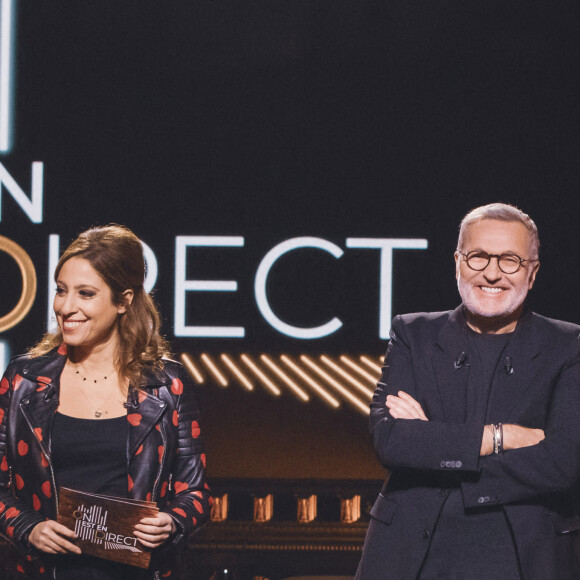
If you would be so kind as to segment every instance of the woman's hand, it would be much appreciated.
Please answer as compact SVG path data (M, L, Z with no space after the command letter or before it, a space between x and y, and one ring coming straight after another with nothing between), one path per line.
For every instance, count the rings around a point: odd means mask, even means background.
M43 552L53 554L62 554L67 553L82 554L81 549L68 540L76 538L74 531L53 520L48 520L38 524L33 528L28 537L28 542L37 549Z
M396 419L419 419L427 422L428 420L420 404L412 397L403 391L398 391L397 396L393 395L388 395L386 399L386 404L392 417Z
M175 522L171 516L164 512L160 512L155 518L143 518L135 527L134 534L145 547L153 549L162 545L177 530Z

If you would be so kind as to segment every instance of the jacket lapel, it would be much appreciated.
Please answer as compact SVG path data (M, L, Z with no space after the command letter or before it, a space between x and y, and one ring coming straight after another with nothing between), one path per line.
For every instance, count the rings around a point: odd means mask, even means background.
M22 374L29 384L21 387L28 390L22 394L20 408L31 430L38 441L44 454L50 460L50 427L59 403L59 380L66 361L65 351L59 348L59 351L36 359L31 359ZM166 411L167 403L157 396L160 387L171 384L171 378L161 372L156 374L152 373L146 377L145 388L137 392L134 400L130 392L126 406L129 425L128 448L130 456L134 454L145 438Z
M128 448L129 456L133 456L146 437L158 422L160 418L166 411L167 407L167 403L158 396L159 387L170 384L172 380L163 373L156 375L151 375L147 377L146 387L134 395L129 393L127 404L127 418L129 425Z
M461 305L451 315L443 327L437 339L435 351L433 355L432 362L440 398L442 415L445 421L454 422L463 422L465 418L465 399L468 384L470 363L469 358L467 332Z
M34 436L37 440L45 456L50 460L50 448L49 444L51 423L59 403L58 397L59 393L59 379L67 358L58 353L57 354L30 360L29 364L23 370L23 378L29 381L27 391L23 393L20 403L20 408Z
M488 415L494 421L508 422L518 402L529 388L534 387L534 376L536 372L534 361L541 353L541 342L535 331L532 311L526 311L519 320L513 335L504 351L498 372L493 384Z

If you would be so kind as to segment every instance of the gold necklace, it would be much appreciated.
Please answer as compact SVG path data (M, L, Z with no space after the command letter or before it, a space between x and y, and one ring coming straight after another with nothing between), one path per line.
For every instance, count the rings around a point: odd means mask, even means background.
M114 393L114 389L111 389L110 393L106 397L97 407L94 412L95 418L100 418L103 414L107 414L109 412L102 410ZM76 375L78 375L82 380L81 386L80 391L87 400L93 407L93 401L89 397L84 391L82 387L84 386L82 383L84 383L89 379L81 374L79 369L80 365L73 365L73 369ZM107 381L109 377L116 373L114 369L111 372L101 378L97 379L92 379L93 384L96 384L100 381Z
M94 416L98 419L104 414L108 414L108 411L104 411L102 410L107 402L108 402L114 393L114 389L111 389L110 393L106 397L97 407L94 412ZM87 400L93 407L94 403L87 395L81 387L80 391Z
M73 367L75 370L75 374L79 376L83 381L84 382L88 380L88 377L83 376L80 371L79 368L80 365L76 365ZM111 372L101 378L95 379L91 379L94 384L97 384L99 381L108 380L109 376L110 376L115 372L114 369Z

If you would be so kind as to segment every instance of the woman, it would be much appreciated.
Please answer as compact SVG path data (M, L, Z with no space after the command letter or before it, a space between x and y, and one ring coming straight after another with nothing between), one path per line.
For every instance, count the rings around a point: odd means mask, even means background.
M12 360L0 384L0 531L19 551L19 557L11 558L7 569L29 578L178 578L175 550L184 545L186 536L208 519L210 497L205 478L205 462L200 435L198 406L188 377L179 363L166 359L167 345L159 333L159 314L143 287L145 267L141 244L136 236L125 227L114 225L84 231L65 251L55 269L56 292L54 307L59 331L47 334L28 354ZM160 510L156 517L142 519L133 532L142 545L153 550L150 569L146 571L82 555L74 542L75 532L56 522L59 486L112 496L157 502Z

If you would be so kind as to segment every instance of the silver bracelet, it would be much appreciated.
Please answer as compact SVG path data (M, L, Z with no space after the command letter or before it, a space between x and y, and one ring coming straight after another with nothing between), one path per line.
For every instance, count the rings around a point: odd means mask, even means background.
M499 454L503 453L503 425L500 423L492 425L494 446L494 453Z

